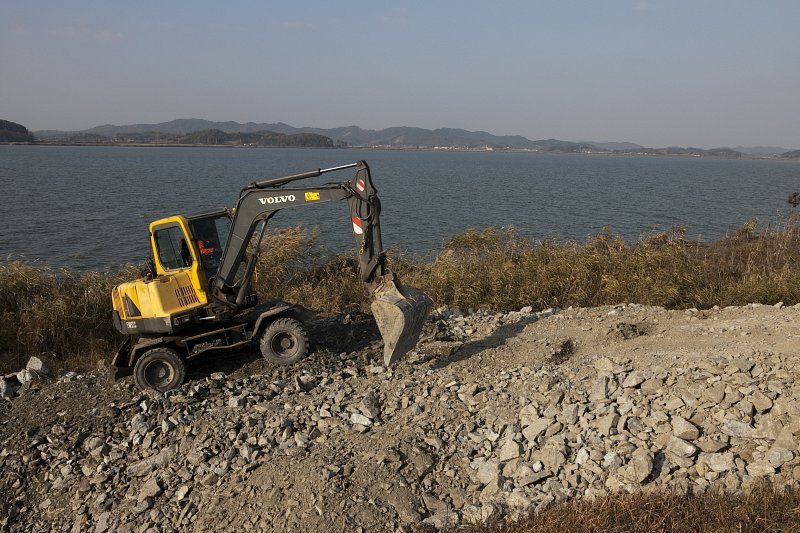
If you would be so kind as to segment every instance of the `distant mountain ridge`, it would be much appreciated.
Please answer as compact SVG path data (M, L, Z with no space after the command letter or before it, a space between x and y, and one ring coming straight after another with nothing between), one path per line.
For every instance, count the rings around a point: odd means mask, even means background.
M553 139L533 141L520 135L500 136L483 131L471 131L453 128L443 128L432 130L415 127L392 127L379 130L364 129L354 125L327 129L308 127L299 128L283 123L240 123L233 121L218 122L201 119L177 119L157 124L103 125L80 131L43 130L35 132L38 139L47 140L78 134L100 135L106 137L139 133L159 133L173 135L186 135L194 132L214 129L229 133L252 133L268 131L287 134L309 133L327 136L335 141L353 146L405 148L473 148L540 150L551 150L556 147L575 150L581 147L605 149L642 148L634 143L578 143Z
M143 133L158 133L170 135L185 135L206 130L219 130L226 133L256 133L271 132L289 135L306 133L329 137L338 145L377 148L468 149L526 150L539 151L580 152L609 152L650 155L661 153L669 155L680 153L674 147L655 149L628 142L598 142L590 141L576 142L553 139L531 140L519 135L498 136L484 131L471 131L453 128L442 128L433 130L415 127L392 127L379 130L364 129L354 125L327 129L308 127L299 128L283 123L240 123L233 121L216 122L203 119L178 119L155 124L112 125L108 124L80 131L43 130L34 132L37 138L43 140L52 140L77 134L98 135L112 139L116 136ZM730 157L738 157L742 155L763 156L782 154L790 150L776 147L737 148L704 150L692 148L685 149L686 153Z
M357 126L349 126L327 129L307 127L299 128L283 123L261 123L215 122L202 119L179 119L157 124L139 124L118 126L108 124L77 132L68 132L49 130L35 132L39 139L52 139L78 133L100 135L107 137L118 135L153 132L175 135L184 135L203 130L216 129L228 133L251 133L267 131L286 134L310 133L327 136L335 141L354 146L379 147L423 147L428 148L443 147L525 149L537 149L537 143L519 135L511 136L498 136L482 131L472 132L460 129L446 128L434 130L412 127L393 127L380 130L363 129Z
M764 156L782 154L786 153L788 149L780 147L763 146L747 147L737 146L732 149L748 155L755 155Z

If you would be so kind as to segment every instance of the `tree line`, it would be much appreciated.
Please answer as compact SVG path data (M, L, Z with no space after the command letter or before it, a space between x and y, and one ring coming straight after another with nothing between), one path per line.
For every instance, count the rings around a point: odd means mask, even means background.
M248 133L237 132L231 133L216 129L209 129L183 134L168 134L157 132L118 134L111 137L94 134L80 133L53 140L54 143L86 144L135 144L229 146L288 147L316 147L331 148L344 145L335 142L330 138L322 135L310 133L286 134L267 131Z
M35 141L35 137L29 131L25 126L6 120L0 120L0 142L31 142Z

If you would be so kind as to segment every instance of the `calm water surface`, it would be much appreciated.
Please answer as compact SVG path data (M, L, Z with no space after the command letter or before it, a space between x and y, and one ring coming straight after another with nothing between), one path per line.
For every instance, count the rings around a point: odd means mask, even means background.
M367 160L381 198L384 245L421 255L437 250L447 238L469 227L512 226L533 239L583 240L607 227L634 242L643 232L686 226L689 237L714 240L756 216L762 223L775 223L789 208L785 198L800 187L800 162L653 157L622 157L518 153L377 151L290 149L176 148L0 146L0 197L4 201L0 231L0 259L18 259L81 269L111 269L126 262L139 262L148 256L148 222L157 218L235 205L240 189L250 181ZM353 245L345 201L278 213L270 227L302 225L319 228L321 243L335 251L348 251ZM348 180L351 169L307 180L311 183Z

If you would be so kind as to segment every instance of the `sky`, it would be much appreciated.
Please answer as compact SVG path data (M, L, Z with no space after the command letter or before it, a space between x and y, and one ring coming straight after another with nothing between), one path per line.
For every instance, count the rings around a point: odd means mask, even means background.
M0 5L0 119L15 121L33 131L45 129L80 130L103 124L159 123L179 118L200 118L217 121L263 122L327 128L354 125L371 130L403 125L433 129L446 127L539 139L627 141L650 147L683 146L701 147L770 146L800 149L800 0L712 0L394 1L215 1L1 0Z

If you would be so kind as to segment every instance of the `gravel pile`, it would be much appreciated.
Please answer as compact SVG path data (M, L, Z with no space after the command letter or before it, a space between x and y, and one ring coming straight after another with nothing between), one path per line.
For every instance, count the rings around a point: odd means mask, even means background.
M498 313L441 308L433 313L418 349L393 369L382 367L380 343L362 317L345 316L317 325L341 341L367 335L358 351L332 351L324 345L294 369L276 369L252 357L228 372L193 373L184 387L164 395L139 391L128 381L108 386L100 373L49 379L39 375L0 406L0 519L8 531L197 531L348 530L407 531L420 522L438 528L486 521L503 513L517 514L575 498L591 498L608 493L669 488L695 493L708 490L745 491L761 478L790 485L800 482L800 395L796 352L790 351L800 335L799 309L761 306L683 312L633 305L600 308Z

